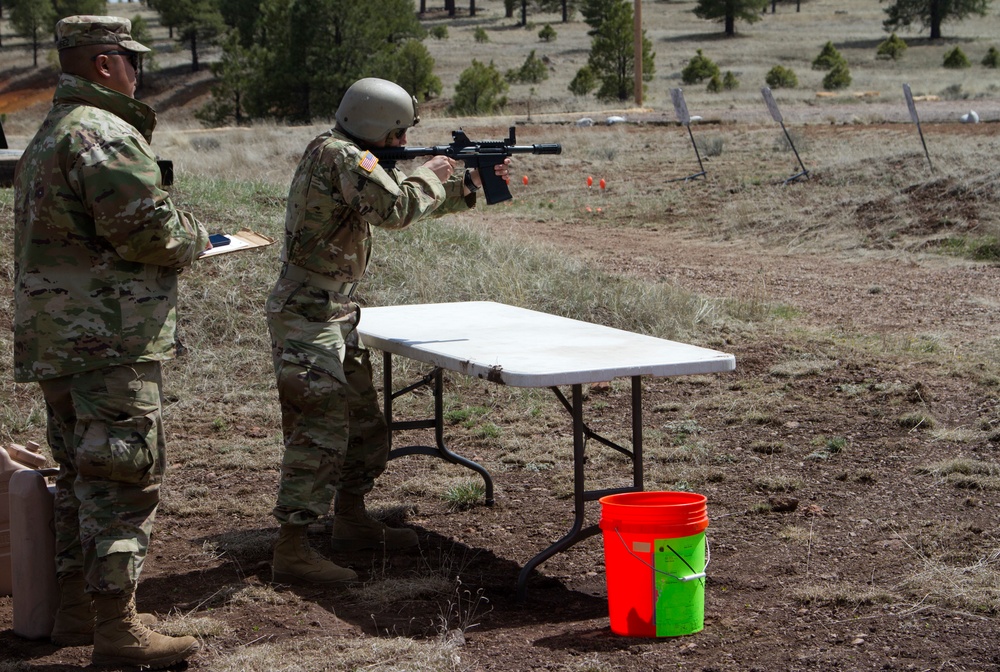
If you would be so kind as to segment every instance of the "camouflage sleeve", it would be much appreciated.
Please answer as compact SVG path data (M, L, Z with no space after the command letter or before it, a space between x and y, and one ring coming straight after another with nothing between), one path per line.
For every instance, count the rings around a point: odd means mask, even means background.
M444 184L446 194L446 198L445 202L437 212L437 214L445 214L470 209L475 207L477 202L477 195L475 191L467 196L463 196L464 188L464 179L465 171L461 166L455 172Z
M419 167L408 177L396 170L387 171L379 165L370 168L366 164L364 151L352 146L340 159L341 191L346 201L372 225L388 229L400 229L427 217L466 208L475 203L474 198L469 204L461 194L461 183L453 178L444 183L430 169Z
M108 240L122 258L129 261L169 267L182 267L191 263L208 245L208 233L192 214L175 209L168 193L161 188L161 175L154 156L148 146L139 138L126 136L109 140L90 148L79 157L76 168L79 191L92 209L96 234Z

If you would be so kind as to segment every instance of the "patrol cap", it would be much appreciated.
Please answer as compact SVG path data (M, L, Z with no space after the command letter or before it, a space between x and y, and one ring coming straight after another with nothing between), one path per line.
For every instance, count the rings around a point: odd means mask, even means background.
M102 44L115 45L136 53L144 53L152 51L131 37L131 20L115 16L77 15L61 19L56 25L57 43L58 50L82 46Z

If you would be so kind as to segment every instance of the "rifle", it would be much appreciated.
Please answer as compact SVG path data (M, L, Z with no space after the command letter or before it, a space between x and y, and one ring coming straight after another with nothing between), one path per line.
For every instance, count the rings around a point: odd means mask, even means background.
M515 128L510 126L508 139L476 142L469 139L465 132L460 129L452 132L453 140L451 144L426 147L375 148L370 150L379 160L385 162L390 170L396 161L407 160L423 156L446 156L463 162L467 168L478 168L485 197L489 205L512 199L506 180L495 174L494 167L513 154L561 154L561 144L536 144L519 146L515 144Z

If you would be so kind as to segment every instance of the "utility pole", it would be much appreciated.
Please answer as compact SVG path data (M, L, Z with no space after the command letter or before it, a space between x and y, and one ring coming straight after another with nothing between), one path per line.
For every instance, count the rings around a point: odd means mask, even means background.
M635 0L634 5L634 70L635 80L634 84L635 94L635 103L637 107L641 107L643 103L642 70L643 41L642 36L641 0Z

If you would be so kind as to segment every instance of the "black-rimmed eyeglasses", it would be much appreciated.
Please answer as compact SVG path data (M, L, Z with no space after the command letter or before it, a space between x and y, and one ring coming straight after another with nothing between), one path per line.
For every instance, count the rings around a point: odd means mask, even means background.
M101 52L91 57L91 61L96 61L96 57L104 55L107 56L114 55L123 56L127 58L132 67L135 72L138 72L140 59L139 53L125 50L108 50L110 51Z

